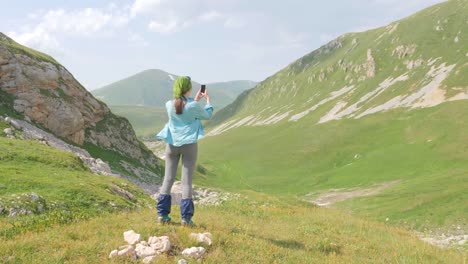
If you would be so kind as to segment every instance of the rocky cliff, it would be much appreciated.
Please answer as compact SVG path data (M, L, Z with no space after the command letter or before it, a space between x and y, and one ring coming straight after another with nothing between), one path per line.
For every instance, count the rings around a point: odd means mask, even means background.
M75 145L93 149L93 154L98 156L105 152L107 161L120 173L131 177L143 168L144 174L153 176L146 178L145 182L158 181L156 173L160 173L160 165L158 160L137 138L128 120L114 115L104 103L99 101L80 84L66 68L49 56L20 45L0 32L0 84L1 100L11 102L2 102L3 105L9 105L26 120L30 121Z

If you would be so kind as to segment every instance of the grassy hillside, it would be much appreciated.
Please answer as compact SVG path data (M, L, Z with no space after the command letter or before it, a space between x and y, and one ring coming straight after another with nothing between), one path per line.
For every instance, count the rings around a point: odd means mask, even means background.
M146 209L136 212L105 215L65 226L59 226L36 233L27 233L11 239L0 238L0 258L8 263L29 262L106 263L110 251L124 244L122 232L132 229L141 234L145 240L151 235L168 235L173 246L170 254L159 257L156 263L174 263L182 258L181 252L184 248L198 245L188 238L191 232L211 232L213 236L213 243L202 263L464 263L467 257L466 253L449 250L442 250L419 241L415 236L403 230L370 221L363 221L337 211L313 207L309 205L295 202L288 204L275 198L265 197L251 192L246 194L248 198L228 202L219 207L197 207L196 219L199 226L195 228L184 228L177 224L159 226L154 223L155 209ZM111 263L141 263L137 261L117 260ZM193 259L188 263L197 263ZM176 213L175 220L180 220Z
M217 113L210 124L212 137L205 138L200 145L200 183L236 190L248 189L307 200L313 200L335 189L353 190L375 188L384 183L389 186L377 194L340 202L334 205L371 218L417 229L442 227L447 229L458 228L466 235L468 214L467 196L468 182L468 100L446 102L457 96L460 100L468 96L468 46L460 43L461 39L466 40L465 23L468 16L468 2L453 0L432 7L388 26L361 33L347 34L300 59L237 98L235 102Z
M220 135L203 139L200 144L200 163L203 169L199 170L198 183L226 188L234 191L248 189L284 196L293 196L303 199L311 192L313 197L326 190L339 188L368 187L378 183L393 181L399 182L378 195L348 200L337 205L375 219L383 221L387 218L393 223L419 229L460 225L466 227L468 216L468 193L468 137L467 102L461 101L422 110L409 112L399 111L374 115L357 120L345 120L316 125L306 122L274 125L266 129L262 127L244 127L228 131Z
M172 90L173 80L179 76L159 70L153 69L147 70L93 91L92 92L95 96L110 105L115 105L159 107L164 107L165 103L172 98ZM254 87L256 83L252 81L233 81L229 82L223 82L207 84L207 88L209 92L215 107L219 109L230 103L243 91ZM193 80L194 94L200 88L200 84ZM131 117L131 112L128 117Z
M158 133L164 126L168 119L167 114L165 108L159 107L137 106L110 106L112 112L120 116L125 116L129 120L133 127L137 136L144 139L149 140L154 140L154 135Z
M247 125L261 124L272 117L277 120L269 123L302 121L301 116L307 116L321 110L321 114L307 122L319 122L327 113L332 116L331 120L338 119L359 117L363 114L368 114L367 110L381 111L402 107L426 107L439 102L454 99L456 95L466 99L468 95L468 51L466 25L466 18L468 14L468 2L461 0L450 0L419 12L407 18L367 32L346 34L299 59L259 84L256 88L238 97L234 102L217 113L210 125L215 126L231 121L235 123L247 118ZM410 95L416 96L418 100L411 100Z
M141 189L129 182L116 177L94 175L83 164L79 158L69 153L56 150L37 142L3 138L3 129L8 126L0 121L0 164L0 236L7 240L29 230L37 231L59 224L66 224L71 223L99 215L121 211L128 211L151 206L152 201ZM7 216L16 213L16 217Z

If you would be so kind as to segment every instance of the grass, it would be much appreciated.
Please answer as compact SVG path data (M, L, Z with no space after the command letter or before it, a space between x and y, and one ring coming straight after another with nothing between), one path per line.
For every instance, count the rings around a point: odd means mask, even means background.
M108 254L114 249L125 244L122 233L131 229L142 235L144 240L153 235L159 236L169 235L172 245L171 253L159 258L156 263L173 263L182 258L181 251L185 248L199 245L189 239L190 232L211 232L214 239L203 262L208 263L388 263L463 263L467 257L466 253L449 250L443 250L419 241L414 235L403 230L379 223L361 220L334 210L318 208L305 204L281 200L250 192L240 199L228 202L219 207L196 207L196 219L198 226L194 228L185 228L177 224L158 226L155 222L155 209L149 209L101 216L64 226L58 226L39 232L28 232L13 239L1 240L0 247L0 258L5 263L34 262L61 263L139 263L138 261L122 260L108 261ZM181 220L176 212L173 217L175 221ZM197 263L191 259L189 263ZM172 210L177 212L178 207Z
M204 172L198 172L198 184L206 185L236 191L248 189L281 196L302 197L309 193L319 193L327 189L362 187L367 187L379 183L398 180L398 184L378 195L344 202L338 206L378 220L383 220L389 217L393 223L420 229L428 227L440 227L455 224L466 223L468 208L465 202L468 198L466 191L468 187L468 135L463 131L468 131L468 123L465 117L468 112L468 103L460 101L441 105L437 107L410 111L401 110L372 115L358 120L343 120L317 125L313 123L303 122L273 125L268 127L244 127L228 131L220 135L206 138L200 142L199 164L204 168ZM220 151L221 144L226 151Z
M142 190L132 183L116 177L94 175L84 165L79 158L70 153L56 150L34 141L25 141L0 137L0 203L0 207L5 208L0 211L0 236L4 238L10 238L29 230L40 230L59 223L64 224L111 212L134 209L149 206L150 199ZM36 212L36 214L19 217L7 217L8 209L17 206ZM36 203L26 196L34 192L42 198ZM38 210L39 202L44 210ZM124 195L129 192L131 198Z

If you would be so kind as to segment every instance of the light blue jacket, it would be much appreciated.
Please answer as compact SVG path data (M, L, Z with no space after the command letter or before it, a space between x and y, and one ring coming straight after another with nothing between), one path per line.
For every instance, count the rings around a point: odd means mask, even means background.
M168 114L169 120L165 126L156 136L157 139L163 140L169 144L177 147L188 144L196 143L198 139L202 138L204 135L204 130L201 121L203 119L208 119L212 118L213 108L211 104L206 104L204 108L192 98L187 98L187 101L184 107L182 114L178 115L175 111L174 100L168 101L166 104L166 109Z

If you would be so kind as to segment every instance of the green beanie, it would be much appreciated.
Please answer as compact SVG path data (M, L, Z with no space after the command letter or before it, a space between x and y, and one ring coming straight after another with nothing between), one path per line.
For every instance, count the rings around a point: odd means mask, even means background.
M174 97L177 98L181 98L183 95L184 94L192 88L191 80L190 77L186 76L188 77L181 77L177 78L174 82L173 89Z

